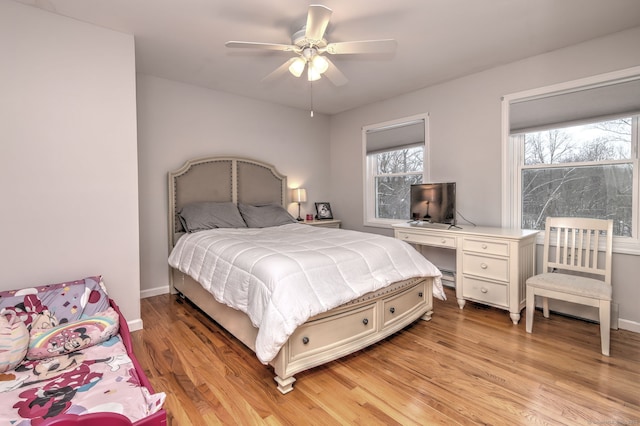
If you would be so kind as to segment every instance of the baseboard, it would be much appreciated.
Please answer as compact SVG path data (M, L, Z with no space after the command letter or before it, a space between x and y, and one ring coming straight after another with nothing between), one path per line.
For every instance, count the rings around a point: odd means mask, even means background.
M170 288L168 284L167 286L159 287L151 289L143 290L140 293L140 297L141 299L165 294L170 293Z
M640 323L628 320L623 319L619 319L618 322L619 329L623 329L629 331L637 333L640 333Z
M144 329L143 328L143 323L142 319L137 319L139 320L127 321L127 322L130 332L131 332Z

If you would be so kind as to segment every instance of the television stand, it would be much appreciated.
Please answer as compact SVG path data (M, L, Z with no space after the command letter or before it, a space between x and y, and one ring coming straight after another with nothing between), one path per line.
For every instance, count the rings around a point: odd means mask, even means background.
M526 279L535 273L535 255L537 231L492 227L456 227L452 229L448 224L432 224L420 225L409 223L393 224L395 237L417 246L427 246L455 250L456 254L456 272L454 278L457 300L460 310L464 308L466 299L509 311L512 322L517 325L521 316L520 312L525 307L526 291Z

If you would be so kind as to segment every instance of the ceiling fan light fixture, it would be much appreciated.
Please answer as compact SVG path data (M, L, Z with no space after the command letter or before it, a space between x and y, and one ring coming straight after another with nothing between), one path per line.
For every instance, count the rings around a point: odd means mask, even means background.
M320 55L315 55L311 61L311 63L314 69L320 74L322 74L328 70L329 64L327 60L327 59Z
M290 73L296 77L300 77L302 74L304 70L306 63L306 62L303 58L299 57L298 57L290 64L289 69Z
M395 51L397 43L394 39L387 39L335 42L329 43L326 38L326 31L333 11L325 6L311 4L308 9L306 24L292 35L290 44L272 43L245 41L228 41L225 45L230 48L251 48L271 51L288 52L297 55L290 58L262 80L270 80L275 76L289 71L294 77L301 77L307 67L308 80L312 82L318 80L324 75L336 86L342 86L348 82L346 77L324 53L329 55L391 53Z

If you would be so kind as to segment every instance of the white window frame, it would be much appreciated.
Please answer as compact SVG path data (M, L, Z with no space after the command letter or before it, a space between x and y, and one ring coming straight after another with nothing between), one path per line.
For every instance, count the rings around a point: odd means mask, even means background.
M640 66L628 69L564 83L507 95L503 97L502 106L502 227L519 229L521 225L521 154L522 156L521 143L513 143L519 138L510 136L510 120L509 116L510 104L518 100L547 96L553 93L561 93L566 91L575 90L618 80L640 76ZM613 252L640 255L640 178L638 144L639 133L638 120L634 120L634 127L632 131L632 137L635 143L632 147L632 159L634 171L632 216L633 220L633 237L614 237ZM541 231L538 236L538 243L543 245L544 231Z
M429 182L430 159L429 150L428 114L420 114L412 116L366 126L362 127L362 139L363 177L363 204L364 208L363 217L363 225L367 226L385 228L390 228L392 224L399 223L400 219L385 219L376 217L376 197L375 178L377 176L375 161L371 160L367 154L367 133L376 130L389 129L402 126L419 121L423 121L425 127L424 132L423 164L422 181ZM412 174L412 172L397 174L404 176ZM416 146L415 142L409 143L405 146ZM397 148L402 150L402 145Z

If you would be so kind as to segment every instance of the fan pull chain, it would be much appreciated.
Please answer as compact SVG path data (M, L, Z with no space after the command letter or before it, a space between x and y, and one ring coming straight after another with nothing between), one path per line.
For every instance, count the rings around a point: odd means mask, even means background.
M314 117L313 104L313 82L310 82L310 117Z

